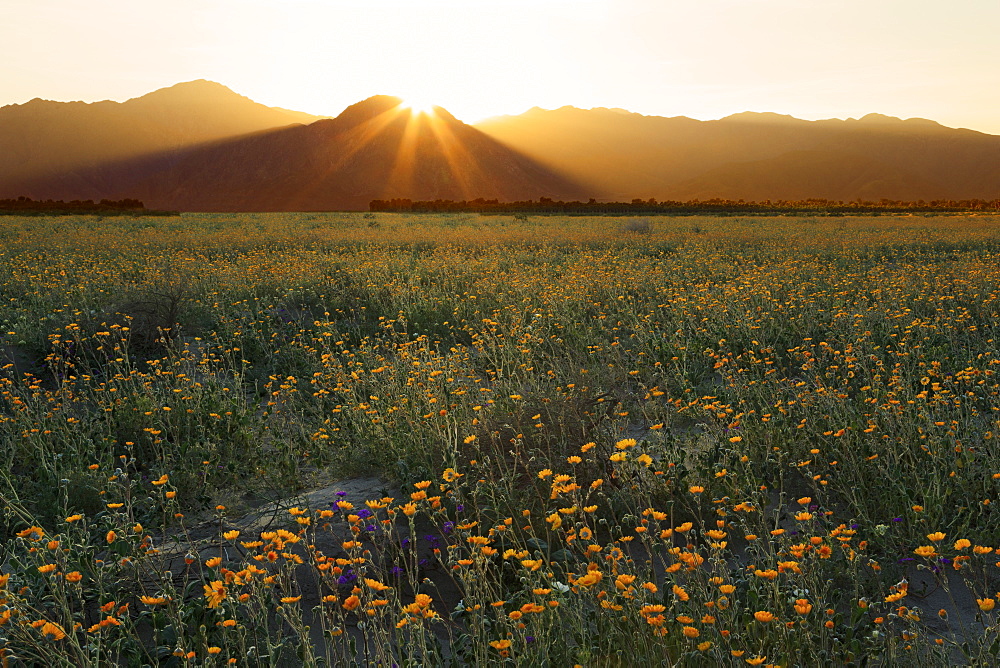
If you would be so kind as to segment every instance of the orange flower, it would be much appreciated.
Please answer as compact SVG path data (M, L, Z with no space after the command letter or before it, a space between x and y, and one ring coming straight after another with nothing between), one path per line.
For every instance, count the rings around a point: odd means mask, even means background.
M342 605L346 610L350 611L354 610L360 606L360 598L356 595L351 595L344 601Z
M47 636L51 636L53 640L57 641L67 637L61 626L52 622L45 622L41 627L41 633Z
M228 593L226 588L221 580L217 580L208 585L203 585L204 595L207 600L207 604L209 608L215 608L224 601Z
M41 539L44 535L44 531L41 527L33 526L16 533L17 537L26 538L36 541Z
M765 623L771 622L775 619L775 615L773 613L766 611L758 611L754 613L755 619L760 622Z
M370 578L365 578L365 583L370 587L378 591L385 591L391 588L377 580Z

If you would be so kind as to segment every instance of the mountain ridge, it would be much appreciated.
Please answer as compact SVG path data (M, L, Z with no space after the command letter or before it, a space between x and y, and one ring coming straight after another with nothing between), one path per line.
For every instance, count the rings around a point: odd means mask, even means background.
M123 102L57 102L38 99L0 108L0 196L63 199L140 198L152 207L187 210L275 210L366 207L371 198L527 200L538 197L612 200L771 199L991 199L1000 197L1000 136L947 127L929 119L902 119L873 112L860 118L805 120L771 112L743 112L712 121L645 115L618 108L535 108L466 125L440 106L430 116L408 112L398 97L380 94L352 104L335 117L322 117L261 105L221 84L201 79L160 89Z
M656 199L681 200L708 198L759 200L823 198L836 200L861 198L912 199L992 199L1000 196L1000 136L947 127L926 119L902 119L873 113L858 119L829 119L810 121L770 112L744 112L716 120L701 121L684 117L613 115L602 109L586 110L565 107L554 110L531 109L523 115L498 117L478 123L478 127L499 140L576 179L596 184L605 200Z
M157 151L195 144L305 121L312 122L322 118L261 105L214 82L197 80L178 84L121 102L59 102L36 98L23 104L0 107L0 184L12 184L42 175L71 170Z
M584 196L588 190L508 148L438 107L434 115L414 114L402 107L400 98L380 95L353 104L335 118L320 119L308 125L296 124L91 165L55 176L23 183L23 194L31 197L61 199L136 198L151 208L176 210L245 211L364 209L373 199L398 197L451 199L481 196L520 199L551 195L572 198Z

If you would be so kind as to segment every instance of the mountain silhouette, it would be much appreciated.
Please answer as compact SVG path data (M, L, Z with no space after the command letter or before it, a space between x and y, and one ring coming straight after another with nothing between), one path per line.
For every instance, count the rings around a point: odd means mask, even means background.
M37 179L25 188L27 196L68 199L137 198L151 208L209 211L262 211L366 209L371 200L399 198L422 199L531 199L543 196L581 198L590 191L547 169L438 108L432 114L414 114L396 97L376 96L346 108L338 117L163 151L74 170L72 183L61 177Z
M93 103L73 102L56 102L38 99L19 105L0 107L0 188L4 195L23 194L18 188L30 180L54 179L51 190L73 186L76 171L118 160L298 123L311 123L323 117L264 106L235 93L221 84L201 80L174 85L122 103L107 101Z
M776 199L893 200L1000 198L1000 137L942 126L932 121L871 114L860 119L807 121L772 113L741 113L714 121L645 116L620 109L534 108L520 115L492 118L470 127L439 107L429 114L414 114L392 96L375 96L349 107L334 119L263 106L216 83L200 80L165 88L126 102L70 103L39 100L0 108L0 198L25 195L34 199L140 199L150 208L211 211L266 211L364 209L372 199L453 200L598 199L607 200Z
M649 197L680 200L719 198L751 200L825 198L834 200L881 199L914 200L1000 198L1000 137L967 130L947 128L927 119L900 119L873 113L860 119L807 121L772 113L741 113L715 121L699 121L684 117L655 117L602 108L587 110L565 107L554 110L532 109L522 115L493 118L477 124L477 128L549 166L595 186L595 197L618 200Z

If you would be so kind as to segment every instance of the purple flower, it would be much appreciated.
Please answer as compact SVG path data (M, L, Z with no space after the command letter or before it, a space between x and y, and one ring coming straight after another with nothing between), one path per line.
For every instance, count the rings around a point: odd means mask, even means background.
M338 491L337 493L336 491L336 496L341 497L345 497L347 494L347 492L345 491Z
M444 533L447 534L453 530L455 526L454 522L449 521L444 523L442 528Z
M397 577L401 576L405 573L404 569L398 566L394 566L390 571L392 575Z
M460 512L464 511L465 507L463 504L458 504L456 507L456 511L459 512Z
M358 576L351 569L347 569L338 579L338 583L344 585L342 584L347 584L356 580Z

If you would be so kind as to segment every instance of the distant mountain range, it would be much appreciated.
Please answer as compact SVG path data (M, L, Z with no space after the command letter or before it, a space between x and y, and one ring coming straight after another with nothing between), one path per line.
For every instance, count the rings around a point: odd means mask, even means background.
M22 141L22 149L31 159L27 170L0 149L0 197L25 195L34 199L140 199L150 208L209 211L265 211L364 209L377 198L469 199L473 198L526 199L548 196L572 199L587 196L589 191L438 108L432 115L414 115L395 97L376 96L351 106L335 118L322 119L257 105L218 84L192 81L105 109L99 107L117 103L85 105L32 101L9 113L10 106L0 109L0 137L39 137L39 142ZM115 115L131 120L119 135ZM53 110L49 115L27 113L32 108Z
M521 115L493 118L470 127L439 107L432 115L411 114L395 97L377 96L351 106L334 119L260 105L214 82L194 81L163 89L126 102L68 103L38 100L0 108L0 198L25 195L37 199L140 199L150 208L213 211L262 211L364 209L372 199L565 199L788 199L875 200L994 199L1000 197L1000 137L946 127L923 119L904 120L872 114L859 120L805 121L769 113L744 113L713 121L645 116L618 109L533 109Z
M742 113L714 121L644 116L613 109L584 110L566 107L550 111L535 108L521 115L494 118L477 125L481 130L571 176L597 185L606 199L648 198L685 200L717 198L755 200L824 198L833 200L878 199L914 200L1000 198L1000 137L967 130L952 129L924 119L904 120L872 113L861 119L806 121L771 113Z
M199 80L162 89L123 103L108 101L94 103L58 102L36 99L24 104L0 107L0 181L6 194L14 184L27 179L60 177L67 182L72 182L72 173L119 159L179 148L287 125L314 122L322 117L261 105L235 93L220 84Z

